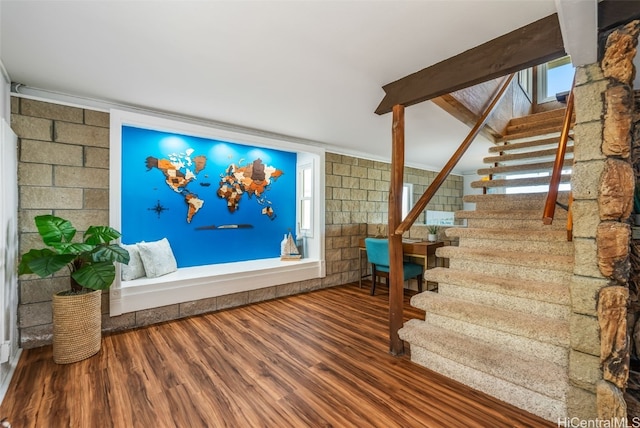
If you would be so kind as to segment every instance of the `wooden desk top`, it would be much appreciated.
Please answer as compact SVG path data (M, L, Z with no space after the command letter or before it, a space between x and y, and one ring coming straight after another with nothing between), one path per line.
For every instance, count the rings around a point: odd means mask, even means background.
M426 256L434 254L437 248L444 246L444 242L440 241L433 242L427 241L413 242L409 242L403 241L403 253L408 255L413 254L421 256ZM364 238L359 239L359 248L365 249L365 245Z

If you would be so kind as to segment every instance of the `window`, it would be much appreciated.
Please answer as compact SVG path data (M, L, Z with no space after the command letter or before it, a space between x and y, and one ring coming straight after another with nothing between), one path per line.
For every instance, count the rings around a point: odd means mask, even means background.
M313 171L312 164L306 164L299 167L300 195L299 201L300 207L300 221L299 226L301 235L306 236L312 236L313 226Z
M536 186L506 187L505 191L506 194L519 194L530 193L547 192L549 189L549 185L538 185ZM552 175L550 172L538 172L536 173L515 174L504 177L508 180L511 179L545 177ZM561 183L559 186L559 191L567 191L571 190L570 183ZM563 169L561 173L564 175L571 174L571 168L567 169Z
M565 92L570 90L573 81L574 69L569 56L567 56L549 62L538 67L538 103L554 101L557 93Z
M402 212L401 216L403 220L404 220L413 206L413 184L409 183L403 183L402 200Z
M526 95L530 101L533 99L533 72L532 68L528 68L518 72L518 82L522 90Z

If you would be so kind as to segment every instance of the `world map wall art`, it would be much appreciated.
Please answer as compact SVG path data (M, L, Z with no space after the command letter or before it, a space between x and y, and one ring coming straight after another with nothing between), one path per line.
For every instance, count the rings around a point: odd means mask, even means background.
M129 126L122 126L121 229L123 243L128 244L144 241L155 241L166 237L171 245L179 267L185 267L278 257L280 252L279 243L284 233L296 230L296 153Z

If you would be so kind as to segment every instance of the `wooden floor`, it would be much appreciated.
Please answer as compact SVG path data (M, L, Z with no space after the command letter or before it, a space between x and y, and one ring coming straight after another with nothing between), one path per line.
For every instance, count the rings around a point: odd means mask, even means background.
M0 411L16 427L315 427L549 427L556 426L411 363L408 357L394 357L389 354L387 326L388 298L386 287L380 287L374 297L368 295L368 289L350 285L279 299L106 336L100 353L90 359L70 365L55 365L50 347L24 351ZM407 300L405 315L418 318L425 315L410 307Z

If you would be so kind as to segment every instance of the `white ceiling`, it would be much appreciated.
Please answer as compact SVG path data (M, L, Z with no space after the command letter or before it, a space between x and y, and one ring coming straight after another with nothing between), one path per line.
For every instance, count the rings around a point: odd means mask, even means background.
M321 143L332 151L389 161L391 144L391 114L377 116L374 111L384 95L381 86L556 12L554 0L294 1L0 1L0 59L13 81L34 88L248 127ZM429 101L406 109L406 164L437 170L445 164L469 130ZM479 168L489 142L480 138L456 170L458 173Z

